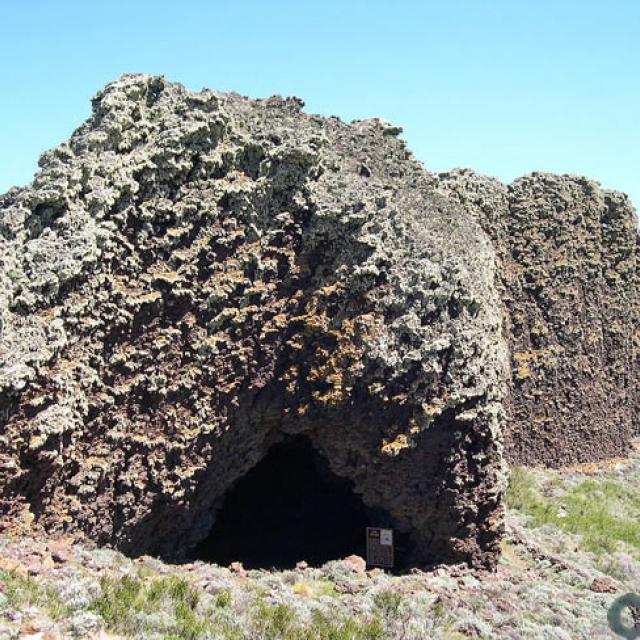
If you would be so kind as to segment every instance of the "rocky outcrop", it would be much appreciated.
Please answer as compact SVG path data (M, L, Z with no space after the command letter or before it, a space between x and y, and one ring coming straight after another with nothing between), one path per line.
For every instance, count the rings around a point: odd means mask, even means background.
M209 536L225 495L282 440L304 435L334 475L346 480L368 509L407 541L406 563L460 562L493 567L502 530L503 424L506 413L505 454L512 462L555 466L625 454L633 434L639 434L640 270L637 218L627 198L582 177L533 174L506 185L464 169L433 175L411 157L394 126L377 119L348 123L304 114L298 98L257 100L209 91L192 93L159 77L124 76L95 97L92 117L63 145L43 155L32 185L0 195L0 522L4 530L83 534L132 554L156 553L179 558Z
M493 566L502 529L503 460L501 438L507 362L492 244L464 208L436 192L437 181L408 154L396 128L380 120L346 123L304 114L298 99L259 101L208 91L196 94L156 77L125 76L95 97L92 117L62 146L44 155L32 186L5 193L0 204L0 317L2 324L0 363L0 457L1 521L4 529L81 533L134 554L148 552L178 557L207 535L224 494L286 434L306 434L334 474L351 480L354 492L409 538L411 564L442 560Z
M439 190L463 206L482 226L494 243L499 263L499 282L504 308L505 330L511 353L511 385L507 404L508 426L505 449L510 460L516 463L558 465L628 454L631 437L639 432L639 337L640 325L638 275L640 271L640 252L638 248L638 223L633 207L626 195L602 189L596 182L584 178L536 173L506 185L464 169L438 175Z

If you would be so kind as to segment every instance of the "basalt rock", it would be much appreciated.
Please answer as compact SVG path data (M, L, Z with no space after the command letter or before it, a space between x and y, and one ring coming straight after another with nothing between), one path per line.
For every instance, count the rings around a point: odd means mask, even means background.
M301 433L308 438L336 476L349 479L356 494L408 540L407 564L452 560L490 567L496 561L502 526L501 496L505 477L502 450L503 410L507 361L493 247L477 221L459 203L438 193L439 182L408 154L396 128L378 119L349 123L302 114L300 100L273 98L261 101L208 91L195 94L157 77L125 76L95 97L92 117L64 144L40 158L41 169L30 186L9 191L0 201L0 320L3 326L0 359L0 449L1 525L8 530L79 533L134 554L184 555L208 534L224 495L281 439Z
M584 178L536 173L506 185L464 169L433 175L409 155L394 126L377 119L350 123L304 114L297 98L256 100L208 91L196 94L156 77L125 76L95 97L92 116L64 145L43 155L33 185L0 196L0 525L9 530L80 533L129 552L181 557L208 538L225 496L282 440L305 436L335 475L346 480L379 522L394 527L406 543L406 564L448 561L493 566L502 529L503 424L506 413L505 454L513 462L556 466L625 454L632 436L640 434L640 296L640 249L636 215L627 198Z
M637 217L627 195L602 189L596 182L585 178L535 173L507 185L467 170L458 170L438 175L439 190L463 206L481 224L496 248L500 289L504 307L504 326L511 353L511 384L506 406L508 425L505 442L506 454L512 462L555 466L628 454L631 439L640 433L639 357L640 331L640 255Z

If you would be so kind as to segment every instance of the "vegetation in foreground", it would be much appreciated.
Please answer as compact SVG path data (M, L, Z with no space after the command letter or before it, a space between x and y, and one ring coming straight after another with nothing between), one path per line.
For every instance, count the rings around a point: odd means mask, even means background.
M496 573L478 574L455 566L394 577L382 571L362 572L339 560L320 567L278 572L233 570L203 563L180 566L166 565L151 557L131 560L114 551L68 544L68 557L53 560L45 541L6 537L0 538L0 638L58 639L69 638L180 640L421 640L425 638L527 638L536 639L611 638L606 617L608 607L619 594L640 590L640 454L625 463L596 471L569 470L557 472L513 468L507 497L508 525L501 563Z
M580 535L580 546L601 556L621 549L630 551L635 557L640 557L640 493L636 487L628 487L623 482L611 479L586 479L568 488L563 487L561 480L549 482L544 493L542 484L535 472L521 468L514 468L511 472L510 484L507 496L507 506L527 517L529 526L533 528L550 525L566 533Z

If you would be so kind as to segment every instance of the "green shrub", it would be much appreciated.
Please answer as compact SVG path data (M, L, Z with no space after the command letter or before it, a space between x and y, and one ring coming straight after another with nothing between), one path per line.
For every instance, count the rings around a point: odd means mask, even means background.
M125 630L127 622L132 613L142 610L142 605L140 594L143 584L140 579L125 575L119 578L103 577L100 582L101 594L91 603L91 608L103 618L109 628Z
M518 467L512 467L510 473L509 483L505 498L505 502L508 508L520 511L531 518L537 526L554 520L553 515L553 505L540 493L534 473L526 469Z
M46 609L52 619L59 620L69 615L69 608L61 600L57 592L50 588L42 586L33 578L29 576L22 576L13 571L0 571L0 591L6 596L9 605L13 608L36 606Z
M310 585L312 592L316 597L327 596L338 599L343 597L345 595L336 590L336 586L333 581L325 579L314 580Z
M317 610L312 613L311 623L304 636L309 640L384 640L388 637L385 632L384 625L380 617L376 616L364 620L347 616L329 618Z
M636 516L640 508L640 494L613 480L607 479L596 480L590 479L567 489L557 499L543 495L538 482L533 472L517 467L512 469L509 485L505 500L508 507L527 515L532 526L550 524L566 532L581 536L584 548L597 554L608 553L616 550L622 542L640 552L640 521Z
M399 614L403 604L403 597L400 593L390 590L384 590L377 593L373 596L373 600L376 607L379 608L384 616L392 617L396 618Z
M221 608L227 608L231 607L232 603L232 595L230 589L222 589L216 596L215 603L216 607Z
M200 599L200 593L187 579L172 576L162 577L143 581L138 577L123 576L118 578L106 577L101 580L101 594L93 601L91 608L103 618L108 628L124 633L132 634L141 631L135 617L139 613L149 614L166 609L173 614L174 621L166 631L165 640L196 640L206 635L212 629L212 624L209 620L199 617L195 611Z
M591 480L587 480L569 490L562 498L562 503L567 515L560 520L562 528L570 532L582 535L586 549L599 553L615 551L618 546L618 542L622 542L640 551L640 521L636 515L640 509L640 496L615 481L598 482Z
M431 612L433 619L437 624L443 622L447 617L447 610L444 604L441 599L437 599L431 608Z
M374 616L367 618L340 616L328 616L317 610L313 612L309 624L304 624L297 619L294 611L291 607L282 604L270 605L261 602L257 605L254 615L254 625L257 636L262 640L385 640L389 637L385 633L384 625L380 616Z
M285 639L287 640L299 637L295 612L290 606L282 604L273 605L269 605L263 602L259 602L256 609L254 617L260 631L265 640L278 640Z

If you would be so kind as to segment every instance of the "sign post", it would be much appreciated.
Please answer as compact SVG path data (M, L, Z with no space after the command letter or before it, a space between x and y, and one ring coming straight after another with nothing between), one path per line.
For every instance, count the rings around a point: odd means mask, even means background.
M388 568L393 568L394 564L394 553L393 530L389 529L373 527L366 527L366 557L367 565Z

